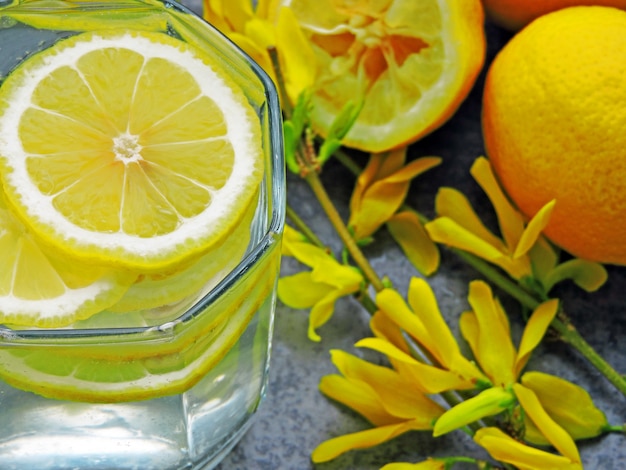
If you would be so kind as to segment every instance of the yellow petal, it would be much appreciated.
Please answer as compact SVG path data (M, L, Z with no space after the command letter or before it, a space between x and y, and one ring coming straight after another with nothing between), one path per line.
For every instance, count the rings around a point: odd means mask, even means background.
M391 343L403 351L408 354L410 351L403 333L401 329L388 317L384 311L378 310L372 317L370 321L370 328L376 337L383 339Z
M530 389L520 384L514 384L513 387L515 394L526 414L540 431L559 452L573 462L580 463L580 457L578 450L571 436L557 423L551 418L541 404L535 393Z
M384 179L390 183L396 183L409 182L416 177L430 169L440 164L442 160L440 157L421 157L403 166Z
M292 246L297 243L306 243L307 241L306 237L302 234L290 226L289 225L285 225L281 246L282 250L282 254L286 256L294 256Z
M267 20L272 23L275 23L279 9L283 0L258 0L254 3L256 3L255 15L259 18Z
M247 37L257 44L259 48L268 49L275 46L276 40L275 29L274 25L264 20L258 18L254 18L246 23L244 32Z
M376 422L363 413L371 422L378 425L390 423L389 417L414 420L415 426L419 423L422 429L430 429L434 420L445 411L441 407L418 391L409 377L404 377L388 367L379 366L339 350L333 350L331 353L332 361L340 372L351 381L366 384L369 389L373 391L377 399L377 405L386 410L387 422ZM348 403L345 403L355 409Z
M392 216L387 222L387 227L391 235L396 241L408 259L418 271L424 275L429 276L433 274L439 267L440 257L439 251L434 242L430 239L418 217L414 212L408 211L403 211Z
M334 311L334 307L337 300L341 297L352 294L349 290L335 289L331 291L314 305L310 312L309 317L308 336L310 340L318 342L322 339L316 332L317 329L322 326L331 318Z
M434 426L433 435L437 437L472 423L485 417L496 415L507 409L515 403L515 398L512 393L500 387L495 387L482 391L477 395L462 402L445 412L437 421Z
M280 278L278 282L277 294L279 299L286 305L293 308L300 309L310 308L335 289L330 286L313 282L311 278L311 273L307 271Z
M361 188L359 192L363 194L367 188L377 181L386 179L404 166L406 159L406 147L397 148L399 149L381 153L374 153L370 154L367 165L357 179L357 186Z
M234 31L243 33L245 30L245 24L253 18L254 12L253 14L252 3L248 0L228 0L223 2L223 15L231 26Z
M384 160L384 154L371 154L367 164L363 171L358 175L350 201L350 216L352 221L352 217L361 212L361 204L364 198L364 194L366 190L376 178L378 171ZM348 225L352 226L353 224L349 222Z
M430 351L440 364L448 368L455 357L460 355L460 351L457 343L448 326L441 315L434 293L428 283L424 279L412 277L410 281L408 292L408 302L415 315L419 318L426 329L430 337L436 339L432 346L434 349Z
M497 247L465 228L454 220L447 217L439 217L434 220L426 224L425 228L428 234L433 241L457 248L468 252L493 263L497 262L505 253L501 252Z
M303 243L293 242L288 244L288 248L289 254L305 265L310 267L314 267L323 262L333 262L333 260L338 267L339 265L334 259L326 250L309 243Z
M440 189L437 194L435 204L437 214L441 217L447 217L453 220L462 227L495 248L502 253L507 249L503 242L490 231L482 222L474 210L469 201L462 193L454 189L445 187Z
M531 447L520 442L507 435L499 429L494 427L489 427L480 429L476 432L474 439L479 445L486 449L493 458L499 461L511 464L522 470L582 470L582 466L571 462L568 458L550 453Z
M422 462L412 463L396 462L384 465L380 470L445 470L446 466L446 462L444 460L430 459L430 458Z
M385 179L404 167L406 160L407 147L404 146L397 149L379 154L372 154L372 158L379 159L381 163L377 166L377 170L370 181Z
M314 266L312 273L312 281L327 284L341 289L346 288L352 293L358 291L364 278L358 270L351 266L339 264L335 259L327 255L319 258Z
M457 373L444 370L423 363L418 361L393 345L385 341L378 338L365 338L356 343L355 346L360 347L364 347L375 350L388 356L390 360L404 364L405 367L396 369L402 374L411 374L416 386L425 393L431 394L454 389L467 389L475 387L473 382L460 377Z
M366 167L357 180L350 204L351 213L348 225L354 230L356 239L360 240L370 236L395 213L405 200L409 187L411 179L440 163L441 159L436 157L426 157L418 159L404 166L406 148L382 154L372 154Z
M523 375L521 382L524 386L534 391L541 404L547 413L576 440L599 436L608 424L605 414L595 406L591 397L588 392L579 386L558 377L539 372L529 372Z
M336 375L329 375L323 377L320 382L319 388L321 392L330 398L352 409L364 417L372 424L376 426L381 426L389 424L394 424L398 422L398 418L390 415L382 405L375 391L367 384Z
M489 162L486 158L480 157L474 163L470 171L471 174L488 196L496 212L501 232L508 248L511 253L518 244L524 228L524 222L522 216L511 204L503 192L494 175Z
M496 385L506 386L515 380L514 367L516 353L508 329L508 322L501 308L495 300L489 286L481 281L472 281L470 285L469 302L477 318L479 329L478 352L477 359L484 371Z
M294 104L302 92L314 84L316 73L316 58L312 48L301 29L293 11L287 7L282 7L279 12L276 30L276 46L279 56L281 69L285 80L286 92Z
M556 200L552 200L541 208L530 221L524 230L520 238L519 242L514 251L513 258L518 258L526 254L536 242L541 233L547 225L555 205Z
M409 183L389 183L384 180L378 181L368 188L363 195L358 212L352 212L348 223L354 232L354 238L357 240L365 239L375 233L383 224L389 220L398 209L404 201L409 187Z
M224 10L224 2L229 0L203 0L203 18L213 25L223 33L226 34L233 31L232 27L228 22Z
M478 321L473 311L466 311L461 314L459 321L460 332L469 345L474 357L478 358L479 354L479 328Z
M406 147L402 147L393 151L381 153L374 153L370 154L367 165L359 175L356 182L350 202L350 210L351 214L361 212L361 206L366 190L376 181L385 178L403 166L406 158Z
M335 458L342 454L351 450L358 449L369 448L390 440L412 429L411 422L402 422L404 423L394 424L336 437L320 444L313 452L311 456L313 463L319 463L326 462Z
M434 342L422 322L410 309L400 294L394 289L386 288L376 294L375 301L379 308L384 311L387 317L416 340L420 344L429 350L434 349Z
M533 350L539 345L551 323L558 311L559 303L557 299L553 299L545 302L535 309L530 318L524 330L520 344L515 364L515 372L517 378L531 356Z

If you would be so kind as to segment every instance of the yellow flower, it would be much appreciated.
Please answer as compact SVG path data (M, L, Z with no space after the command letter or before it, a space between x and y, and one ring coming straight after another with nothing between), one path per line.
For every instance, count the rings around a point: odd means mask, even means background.
M523 437L529 442L540 444L554 443L547 434L549 427L540 428L533 416L538 414L537 407L568 434L568 439L578 439L597 436L606 430L609 425L604 414L593 403L588 393L581 388L563 379L539 372L528 372L523 375L519 384L521 374L533 351L540 343L558 310L558 300L546 301L536 308L529 319L517 350L512 342L508 319L501 305L494 297L488 285L480 281L475 281L470 284L469 302L473 311L462 314L460 322L461 332L468 342L482 370L492 382L492 387L448 410L437 422L434 429L434 436L443 434L487 416L494 415L511 408L518 401L526 414L526 433ZM534 407L529 412L528 406Z
M556 376L534 371L530 371L524 374L521 380L522 385L533 391L546 411L555 422L565 429L574 440L584 439L599 436L610 426L604 413L595 406L588 392L579 386ZM526 419L524 439L534 444L545 445L550 443L530 419Z
M472 362L463 356L455 339L440 312L432 289L422 278L412 278L408 289L408 305L396 290L387 288L378 293L375 300L379 310L372 320L372 329L378 337L362 339L356 346L374 349L388 356L395 369L413 380L425 393L437 393L449 390L474 389L478 383L488 383L485 377ZM400 329L404 331L432 357L434 364L430 365L416 359L411 353L410 347L399 333ZM388 325L395 325L395 330Z
M350 217L348 225L357 241L368 240L383 224L387 223L393 236L397 238L402 247L406 247L410 253L416 252L417 268L429 275L436 270L439 261L438 250L426 233L416 214L408 212L396 213L405 200L412 179L441 163L441 157L424 157L406 164L406 147L388 152L371 155L368 164L357 180L350 203Z
M498 220L502 238L495 235L484 225L465 196L452 188L441 188L437 196L436 203L437 218L425 226L428 233L434 241L466 251L497 265L515 279L533 278L542 288L542 293L547 294L554 284L568 278L573 280L581 287L589 291L598 289L607 279L606 271L601 265L578 259L558 265L558 256L554 249L540 234L547 224L552 210L557 201L551 201L541 208L527 224L522 214L513 207L500 187L487 159L481 157L476 160L471 169L471 174L488 196L494 207Z
M513 384L513 390L528 417L547 439L550 444L562 455L556 455L524 444L507 435L499 429L491 427L479 430L475 435L474 440L483 447L497 460L514 465L521 470L543 470L562 469L575 470L583 468L578 450L572 438L546 411L534 392L520 384Z
M461 317L460 322L461 332L469 344L475 357L484 373L488 376L494 385L504 387L509 386L516 382L532 353L541 341L558 310L558 300L554 299L544 302L532 312L524 331L518 349L513 344L507 315L499 302L494 296L489 285L481 281L473 281L470 285L468 300L472 308L471 312L465 312Z
M558 310L558 300L550 300L543 303L533 312L524 330L518 351L513 344L507 316L499 302L495 299L489 286L481 281L470 282L470 290L468 299L473 311L463 313L460 322L461 332L469 344L482 370L491 381L492 387L448 410L437 422L434 429L434 436L441 435L487 416L495 415L515 405L515 397L512 392L511 387L518 379L532 352L541 341Z
M312 48L301 29L291 9L282 5L282 0L257 0L255 8L250 0L203 0L203 17L211 23L240 47L271 76L275 83L277 82L274 66L269 50L275 47L279 59L281 71L290 100L294 103L302 91L312 85L316 71L316 59Z
M340 264L327 250L320 248L307 242L305 237L287 225L283 241L283 255L294 257L304 264L312 268L311 270L280 278L278 282L278 296L283 303L293 308L304 309L310 308L308 336L312 340L317 342L321 339L315 330L328 321L333 314L335 302L340 298L360 291L365 282L361 273L356 269L350 266Z
M331 354L332 360L341 375L331 375L324 377L320 383L320 390L329 397L351 408L366 418L375 427L367 430L336 437L322 443L313 451L312 460L316 463L328 461L350 450L371 447L387 441L411 430L431 430L433 423L444 411L442 407L422 393L411 377L404 376L393 369L373 364L342 351L334 350Z

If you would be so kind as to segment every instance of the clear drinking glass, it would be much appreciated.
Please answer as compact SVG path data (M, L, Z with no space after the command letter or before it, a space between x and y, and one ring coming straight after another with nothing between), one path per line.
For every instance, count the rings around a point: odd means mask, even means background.
M64 1L54 0L0 1L0 80L26 57L82 30L117 27L151 29L165 21L168 33L200 47L224 64L257 112L262 127L265 173L250 229L250 241L243 256L201 292L175 304L139 313L145 324L133 326L131 315L126 325L112 324L109 316L99 323L97 317L64 329L17 329L7 325L0 326L0 467L4 469L127 469L150 470L210 468L216 465L244 433L263 397L267 379L285 202L280 105L272 83L265 73L222 35L182 5L154 0ZM87 377L119 369L122 381L133 380L128 374L136 373L151 384L147 394L140 388L116 397L114 379L94 397L72 396L72 384L64 384L64 370L49 371L52 363L57 369L67 363ZM38 373L55 374L56 384L67 399L45 398L56 394L44 386L37 390ZM15 381L25 364L32 373L27 392ZM23 21L14 21L20 14L5 15L10 10L22 12Z

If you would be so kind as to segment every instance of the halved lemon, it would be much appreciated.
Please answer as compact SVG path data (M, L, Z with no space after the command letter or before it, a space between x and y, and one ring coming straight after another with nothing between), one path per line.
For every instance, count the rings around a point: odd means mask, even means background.
M326 135L335 119L347 102L364 102L362 111L343 142L348 146L371 152L380 152L396 148L416 140L439 127L451 117L470 91L483 65L485 54L485 41L481 0L392 0L381 2L357 2L326 0L291 0L282 2L292 9L315 52L317 68L313 93L312 124L320 134Z
M226 239L256 197L263 172L260 121L241 90L207 54L162 32L100 31L79 34L64 40L26 60L10 74L0 89L0 169L10 207L35 234L58 251L88 262L148 272L166 271L197 256Z

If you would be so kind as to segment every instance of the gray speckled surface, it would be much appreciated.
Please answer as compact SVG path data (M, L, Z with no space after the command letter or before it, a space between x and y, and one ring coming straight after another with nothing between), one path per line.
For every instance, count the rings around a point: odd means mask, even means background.
M222 470L299 470L376 469L391 461L415 461L435 455L461 455L486 456L460 431L435 440L426 433L409 433L381 446L369 450L353 451L327 464L313 465L308 457L317 444L331 437L367 428L367 423L350 410L328 400L317 391L319 378L335 371L329 360L329 350L339 348L359 354L352 345L358 340L368 335L368 316L349 298L337 303L335 317L319 331L323 340L319 343L310 342L306 337L307 313L279 305L276 314L273 355L267 396L251 428L218 468ZM433 200L438 188L443 185L453 186L468 194L482 216L491 217L490 206L469 176L469 168L473 160L484 152L480 130L480 107L484 72L468 98L454 117L440 129L413 146L411 151L414 156L437 155L444 157L444 164L416 181L409 197L410 203L428 215L432 215ZM620 345L626 342L626 327L624 307L626 303L626 269L610 268L610 282L597 293L585 294L573 287L564 287L559 291L573 320L588 341L617 369L626 372L626 349ZM576 353L560 342L542 345L528 367L558 374L588 389L612 424L626 422L626 399L622 396ZM466 304L467 286L478 275L444 250L441 271L431 279L442 310L453 325ZM584 465L590 469L626 469L626 446L622 435L610 435L580 443ZM410 275L416 275L385 234L381 233L378 240L366 250L379 273L388 275L401 290L405 289ZM334 249L339 246L332 230L303 183L295 178L289 178L288 200ZM354 180L345 170L331 163L325 170L323 177L344 216ZM509 37L507 33L488 24L489 61ZM283 264L283 274L289 274L301 269L288 258ZM514 327L520 325L515 305L511 304L510 313ZM190 4L198 10L199 0Z

